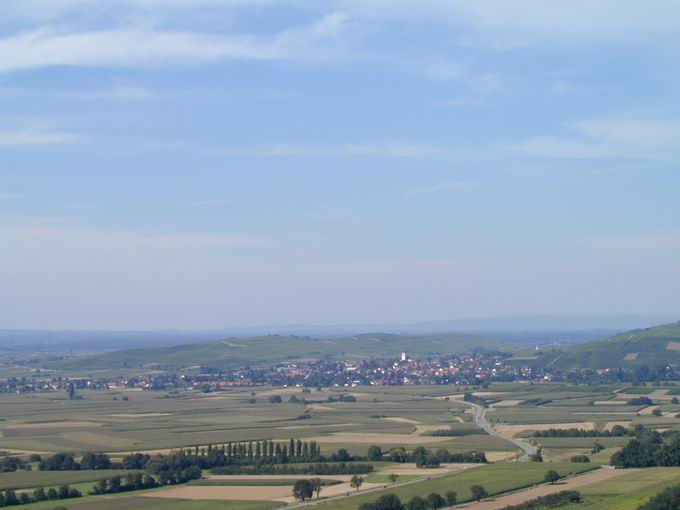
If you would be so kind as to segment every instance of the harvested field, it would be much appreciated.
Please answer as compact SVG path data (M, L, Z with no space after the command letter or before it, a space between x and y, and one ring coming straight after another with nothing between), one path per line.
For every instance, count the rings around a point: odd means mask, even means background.
M543 431L553 428L557 429L570 428L578 428L588 430L592 430L595 426L595 422L573 422L569 423L554 423L532 424L516 424L496 425L495 427L496 431L502 434L511 436L511 437L525 431Z
M444 429L447 427L444 425L418 425L413 432L413 434L418 435L423 435L424 433L436 431L439 430Z
M635 352L631 353L629 353L624 357L624 361L631 361L637 359L639 353Z
M321 498L328 497L339 496L357 492L356 489L352 488L348 482L327 487L324 487L321 493ZM384 484L364 482L361 486L359 493L376 488L383 487ZM295 500L292 495L282 500L288 503L294 503Z
M652 415L655 410L659 408L659 406L657 405L652 405L646 407L638 412L638 414L643 415Z
M9 423L7 428L18 429L41 429L64 428L75 428L96 427L100 427L104 423L84 421L54 421L52 422L41 422L19 423Z
M144 418L155 417L170 416L170 413L119 413L115 414L108 415L112 417L125 418Z
M411 419L400 417L385 417L384 420L396 422L401 423L413 424L416 425L421 423L421 422Z
M666 349L669 350L680 350L680 342L674 341L669 341L667 344Z
M490 408L503 407L513 407L518 405L524 401L522 400L502 400L502 401L494 403L489 406Z
M473 392L473 395L477 397L484 398L491 398L500 397L511 394L513 392L504 392L482 391L476 391L478 392Z
M452 473L475 467L479 467L479 464L467 464L463 463L455 464L442 464L439 468L425 469L416 467L414 463L407 463L394 466L380 471L379 474L384 475L394 474L401 475L411 475L428 476Z
M637 470L631 469L619 470L603 468L559 482L553 485L543 485L539 487L521 491L505 496L501 496L490 500L477 503L471 503L465 507L471 510L498 510L510 505L516 505L539 497L566 490L575 490L592 484L599 483L628 474Z
M631 421L614 421L610 422L607 422L603 430L606 431L611 431L613 427L619 425L627 428L631 425Z
M516 457L519 451L515 452L501 451L495 451L485 452L486 457L488 462L495 462L507 460Z

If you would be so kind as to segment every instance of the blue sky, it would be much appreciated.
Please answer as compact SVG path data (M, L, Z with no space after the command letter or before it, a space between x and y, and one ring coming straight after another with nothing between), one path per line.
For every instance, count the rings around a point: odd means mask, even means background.
M680 5L677 1L553 0L374 0L287 1L254 0L3 0L0 20L0 328L208 328L276 323L404 322L474 316L540 314L676 313L680 305Z

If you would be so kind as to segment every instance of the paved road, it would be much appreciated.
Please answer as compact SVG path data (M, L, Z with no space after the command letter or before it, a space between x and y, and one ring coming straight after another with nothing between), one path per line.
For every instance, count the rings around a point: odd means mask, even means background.
M527 461L530 455L537 453L537 448L534 446L526 442L516 438L504 436L495 430L491 423L487 421L485 416L488 409L471 402L462 402L474 409L474 415L473 420L476 425L484 430L490 435L501 438L514 444L524 452L522 456L517 460L522 461Z

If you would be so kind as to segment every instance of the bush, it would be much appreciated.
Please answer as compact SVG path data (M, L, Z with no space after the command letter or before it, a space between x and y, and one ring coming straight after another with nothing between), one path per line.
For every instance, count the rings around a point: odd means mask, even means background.
M428 506L427 502L421 497L417 496L413 496L405 505L406 510L427 510Z
M563 491L526 501L518 505L510 505L503 508L502 510L544 510L546 509L560 507L568 504L581 502L581 496L579 492L575 491Z
M543 462L543 459L541 454L539 453L536 453L529 455L529 461L532 462Z
M446 501L440 494L436 493L432 493L427 496L426 500L429 507L435 510L446 506Z
M370 503L364 503L359 506L359 510L404 510L404 506L401 501L396 495L392 494L387 494L380 497L375 501Z
M367 455L367 457L369 461L378 461L382 460L383 454L383 453L380 447L375 445L373 445L368 448Z
M473 500L479 501L484 498L488 497L488 493L484 487L480 485L472 485L470 488Z
M570 462L577 463L590 463L590 458L586 455L575 455L570 458Z
M561 478L558 472L554 470L550 470L546 472L544 477L544 481L548 483L553 484L559 480Z
M40 462L39 467L40 470L49 471L56 471L79 470L80 466L75 460L73 454L67 453L58 453L46 459L45 459Z
M676 486L670 487L652 497L647 503L637 508L637 510L674 510L680 508L680 485Z

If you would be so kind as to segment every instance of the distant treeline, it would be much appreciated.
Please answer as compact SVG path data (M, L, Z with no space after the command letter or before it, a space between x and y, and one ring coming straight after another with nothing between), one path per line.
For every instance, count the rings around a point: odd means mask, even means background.
M235 465L216 467L211 470L212 474L225 475L343 475L366 474L372 472L374 468L371 464L357 463L347 463L341 462L332 464L326 463L318 463L300 466L294 465L286 465L276 466L272 465L242 466Z
M137 490L154 488L158 486L158 482L152 476L139 473L130 473L123 477L117 475L107 479L102 479L97 482L92 489L91 494L110 494Z
M531 437L544 438L565 438L574 437L578 438L589 437L620 437L633 435L633 431L620 425L616 425L609 430L600 431L596 430L590 430L574 428L564 429L552 428L545 430L534 431Z
M408 451L403 447L391 449L385 456L383 460L388 460L392 462L405 463L415 462L417 467L432 468L437 467L442 463L487 463L486 457L484 452L451 453L444 448L440 448L434 451L428 450L424 447L420 446L412 451Z

